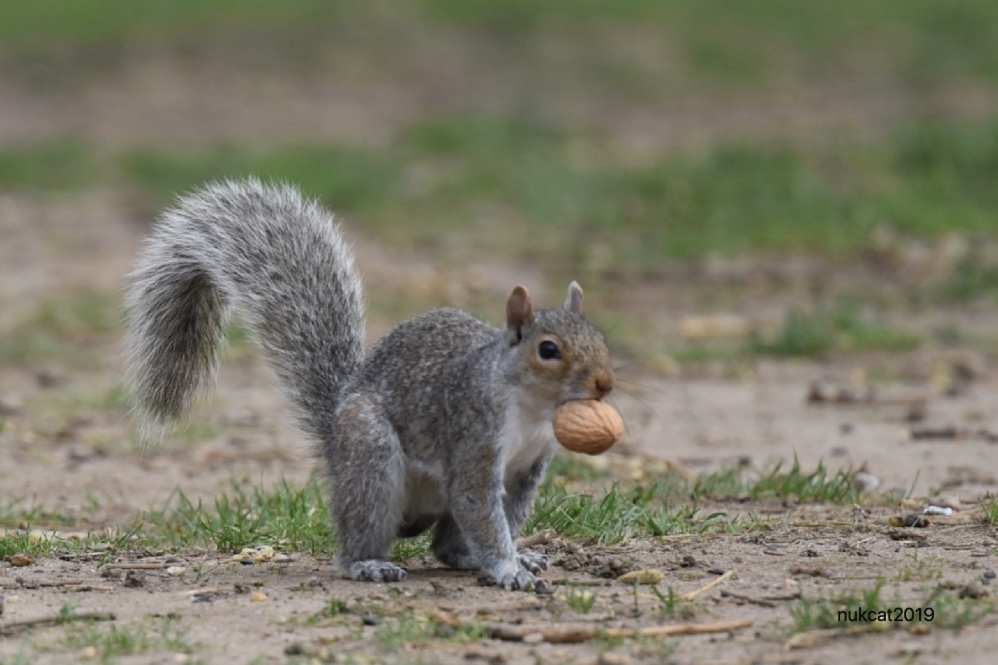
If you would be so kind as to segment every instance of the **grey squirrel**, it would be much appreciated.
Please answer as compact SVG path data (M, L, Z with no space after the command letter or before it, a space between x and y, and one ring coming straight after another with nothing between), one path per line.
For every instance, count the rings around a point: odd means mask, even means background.
M437 309L397 325L365 355L362 287L351 253L330 213L292 187L251 180L210 184L184 198L160 216L128 278L126 370L140 425L157 430L184 415L199 392L213 384L225 324L236 307L300 412L300 426L316 440L327 466L333 512L340 539L339 561L343 574L356 580L397 581L407 578L406 570L387 560L394 541L435 528L431 549L440 561L456 569L480 570L484 581L506 588L528 590L545 586L535 575L547 567L547 557L530 551L517 552L514 543L556 448L551 424L556 407L568 400L605 397L616 381L603 336L582 317L583 290L573 281L562 308L535 310L526 288L516 285L506 303L506 328L496 328L454 308Z

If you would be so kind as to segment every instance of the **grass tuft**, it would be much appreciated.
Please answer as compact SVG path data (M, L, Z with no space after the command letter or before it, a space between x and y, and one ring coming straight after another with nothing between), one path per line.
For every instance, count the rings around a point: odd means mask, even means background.
M223 552L237 552L246 547L265 545L288 550L327 554L333 549L333 535L322 491L318 482L314 480L302 488L296 488L283 481L270 491L257 487L248 490L233 481L231 492L219 494L214 501L214 510L206 510L201 501L193 502L178 489L166 508L147 514L147 521L159 529L159 536L181 546L209 546Z

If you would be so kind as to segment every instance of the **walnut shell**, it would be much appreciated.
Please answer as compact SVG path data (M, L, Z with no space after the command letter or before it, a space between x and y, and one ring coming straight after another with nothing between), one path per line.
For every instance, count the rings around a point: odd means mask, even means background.
M595 455L605 452L621 437L624 431L624 425L620 415L613 407L603 402L591 399L567 401L556 410L553 423L555 436L564 447L572 451Z

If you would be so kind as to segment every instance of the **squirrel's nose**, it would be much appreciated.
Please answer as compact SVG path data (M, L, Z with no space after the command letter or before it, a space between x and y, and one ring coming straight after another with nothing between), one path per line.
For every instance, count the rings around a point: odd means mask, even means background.
M595 399L601 399L612 391L615 383L615 376L611 373L598 373L592 375L587 382L587 387L590 394Z

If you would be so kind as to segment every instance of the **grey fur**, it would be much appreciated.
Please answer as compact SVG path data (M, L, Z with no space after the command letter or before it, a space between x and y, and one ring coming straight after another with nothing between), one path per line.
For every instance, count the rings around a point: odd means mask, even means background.
M353 579L395 581L406 577L404 569L387 561L393 541L436 527L432 550L441 561L457 568L480 570L489 581L506 588L533 589L547 561L541 554L515 551L514 542L555 449L551 420L558 405L570 399L602 397L613 387L613 374L603 336L581 317L582 291L573 282L565 308L535 311L526 290L517 286L507 304L506 328L493 327L455 309L439 309L398 325L364 357L362 289L351 254L330 214L292 188L251 181L212 184L184 198L161 216L131 275L128 297L128 369L137 414L144 430L160 429L186 412L199 389L207 388L216 374L218 348L231 310L237 307L301 412L302 427L317 441L328 468L334 514L341 540L340 567Z

